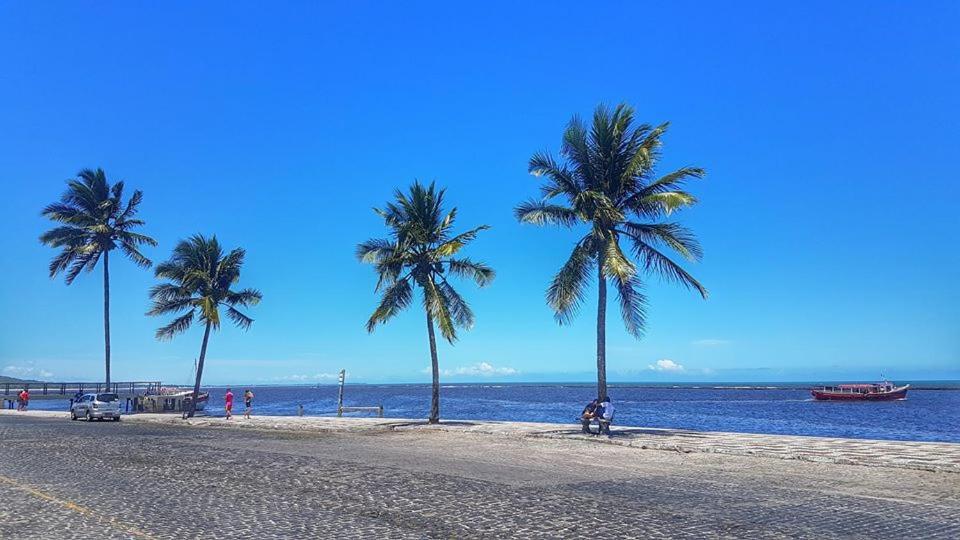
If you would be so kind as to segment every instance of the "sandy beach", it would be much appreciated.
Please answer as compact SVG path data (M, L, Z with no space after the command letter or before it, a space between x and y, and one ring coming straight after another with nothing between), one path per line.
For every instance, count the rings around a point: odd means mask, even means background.
M63 412L0 412L1 483L9 501L0 511L0 536L136 538L248 537L473 538L583 537L598 534L613 538L794 537L870 537L877 531L909 530L914 537L957 537L960 527L960 445L691 432L622 427L611 439L581 436L569 425L458 421L431 427L418 420L275 417L227 420L210 417L184 421L169 415L132 415L119 422L70 422Z

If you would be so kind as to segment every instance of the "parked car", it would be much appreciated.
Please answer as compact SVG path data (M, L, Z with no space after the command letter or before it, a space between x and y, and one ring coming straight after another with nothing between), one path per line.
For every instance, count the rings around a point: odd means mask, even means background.
M92 393L82 395L79 399L75 400L70 409L71 415L71 420L75 420L83 418L90 422L96 419L102 420L108 418L114 421L120 421L121 417L120 399L118 395L114 393Z

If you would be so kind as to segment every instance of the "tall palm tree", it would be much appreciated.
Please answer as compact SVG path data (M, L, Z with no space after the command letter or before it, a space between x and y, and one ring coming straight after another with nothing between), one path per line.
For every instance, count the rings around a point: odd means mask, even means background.
M379 277L376 290L382 294L380 303L367 322L367 332L373 332L377 325L386 322L412 303L414 284L421 290L426 319L431 358L432 380L432 395L429 423L439 423L439 370L434 325L438 326L443 337L451 344L457 339L457 328L471 328L474 322L474 315L470 307L448 281L451 276L472 279L480 288L488 284L495 278L495 271L483 263L456 256L479 232L490 227L484 225L456 235L452 231L456 215L456 208L445 214L443 208L444 189L436 190L434 182L427 186L415 181L407 194L397 190L393 202L387 203L384 209L374 209L383 219L390 232L389 239L372 239L358 245L356 255L361 262L373 264Z
M81 169L76 178L68 181L68 187L57 203L49 204L41 214L60 225L40 235L40 242L62 251L51 260L49 271L51 279L63 271L67 285L71 284L82 270L92 271L102 257L103 265L105 367L105 382L108 389L111 383L109 256L111 251L117 248L138 266L147 268L153 263L139 251L141 245L157 246L156 241L151 237L134 232L135 228L143 226L144 222L136 217L143 194L137 189L123 205L124 182L120 181L110 184L103 169Z
M194 416L197 399L199 395L204 364L210 331L219 329L221 320L220 308L224 307L228 318L237 326L246 330L254 321L236 308L259 304L263 294L254 289L231 290L232 286L238 282L246 251L240 248L234 249L225 255L215 236L208 238L195 234L191 239L179 241L169 260L156 266L155 272L156 278L168 280L151 288L150 294L153 304L147 314L152 316L177 315L169 324L156 330L156 338L162 340L170 339L190 328L195 318L204 324L204 332L199 359L197 365L193 395L186 417Z
M683 188L686 180L701 178L705 171L694 167L684 167L662 176L655 175L655 167L660 156L661 138L669 125L634 125L632 108L622 103L613 110L601 105L595 111L590 129L575 115L564 132L561 149L562 163L543 152L534 154L529 163L529 172L544 179L541 199L524 202L515 209L516 218L524 223L573 227L584 223L589 229L577 242L570 257L553 279L546 293L546 299L560 325L568 323L577 312L584 299L591 272L596 271L598 286L597 336L597 398L607 396L605 346L607 283L611 282L617 290L623 322L628 332L639 339L644 332L646 299L641 290L641 271L655 274L695 290L705 299L708 293L705 287L665 253L666 248L693 262L700 259L702 251L692 231L668 219L675 211L696 204L696 199ZM620 240L626 240L637 260L633 261L622 248Z

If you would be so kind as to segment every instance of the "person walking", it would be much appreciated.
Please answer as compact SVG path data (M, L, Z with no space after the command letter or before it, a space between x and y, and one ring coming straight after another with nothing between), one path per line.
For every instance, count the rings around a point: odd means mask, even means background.
M232 418L232 413L234 397L231 388L228 387L224 396L225 402L225 407L226 419L228 420Z
M26 411L29 401L29 393L27 388L24 388L20 393L18 397L19 398L18 405L18 411Z
M244 403L245 407L244 416L246 419L250 418L252 411L252 401L254 397L254 393L250 389L246 389L244 393Z

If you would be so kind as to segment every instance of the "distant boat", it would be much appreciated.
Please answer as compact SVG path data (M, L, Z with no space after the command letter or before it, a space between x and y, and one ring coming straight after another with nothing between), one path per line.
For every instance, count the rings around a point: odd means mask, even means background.
M192 398L193 393L192 389L185 389L174 387L162 387L158 393L150 396L165 399L169 398L182 400L183 405L185 408ZM209 393L201 391L198 395L197 403L195 410L199 411L203 411L209 399Z
M835 386L824 386L811 389L812 396L817 400L858 401L885 401L906 399L906 395L910 385L896 386L890 382L881 383L855 384L843 384Z

